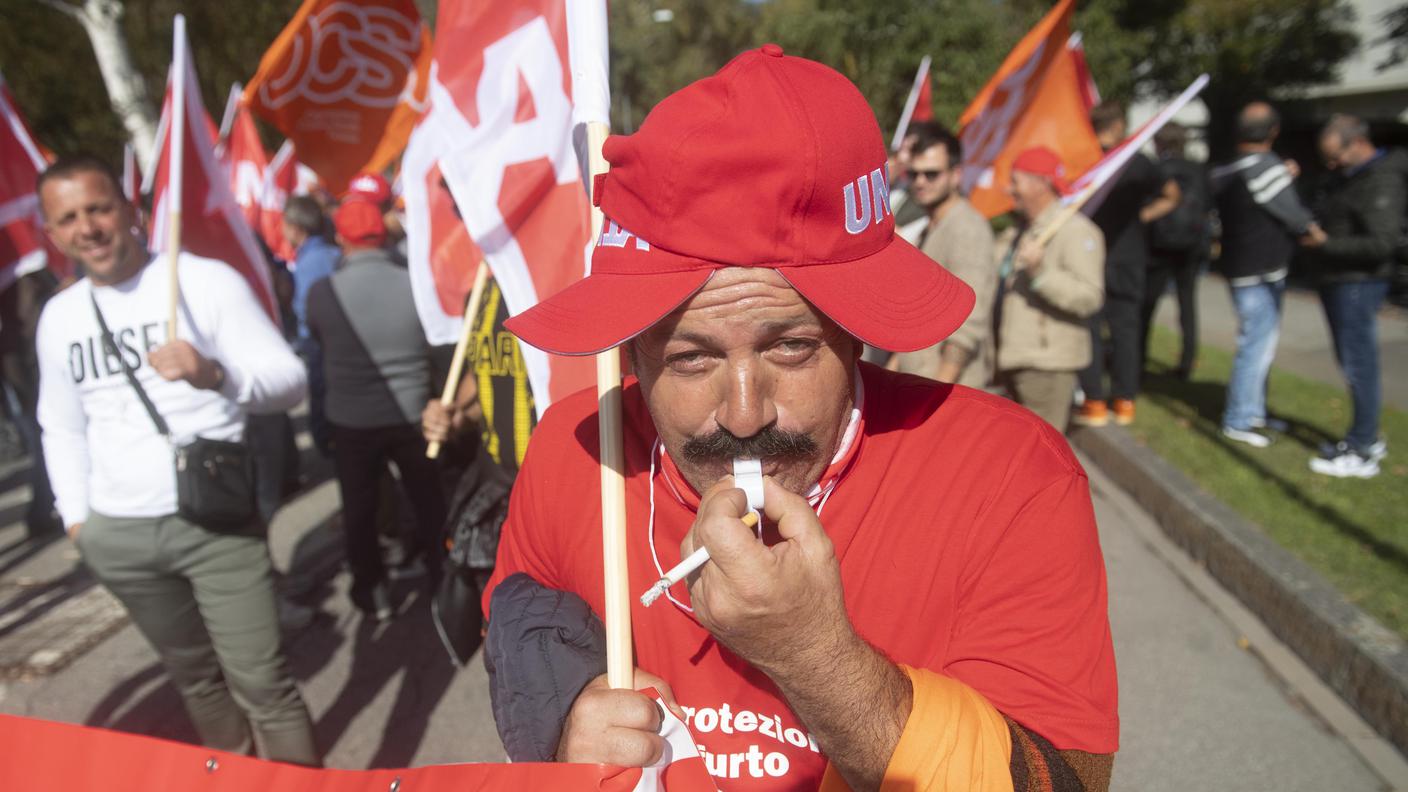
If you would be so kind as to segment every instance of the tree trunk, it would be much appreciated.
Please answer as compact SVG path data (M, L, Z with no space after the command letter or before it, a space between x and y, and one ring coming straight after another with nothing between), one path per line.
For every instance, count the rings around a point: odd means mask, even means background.
M157 118L148 97L143 77L134 65L121 23L125 8L122 0L83 0L82 5L72 5L62 0L41 0L45 5L68 14L82 25L89 37L113 109L123 123L143 170L148 172L152 166L157 125Z

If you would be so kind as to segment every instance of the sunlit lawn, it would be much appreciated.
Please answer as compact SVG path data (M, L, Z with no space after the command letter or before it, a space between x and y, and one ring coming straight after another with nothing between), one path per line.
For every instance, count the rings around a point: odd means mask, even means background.
M1223 439L1218 433L1231 353L1204 345L1191 383L1158 372L1147 376L1132 433L1204 488L1265 530L1274 539L1315 568L1354 602L1403 637L1408 637L1408 414L1387 408L1381 425L1388 438L1390 456L1381 463L1382 473L1372 480L1335 479L1310 472L1308 462L1320 443L1341 437L1349 422L1350 406L1346 390L1272 369L1268 403L1271 414L1291 423L1290 430L1267 449L1257 449ZM1156 326L1152 343L1151 368L1156 372L1171 369L1177 357L1178 334Z

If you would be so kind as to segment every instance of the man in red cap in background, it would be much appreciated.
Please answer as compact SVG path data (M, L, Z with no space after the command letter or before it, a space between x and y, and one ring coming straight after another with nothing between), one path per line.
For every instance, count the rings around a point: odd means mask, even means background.
M1091 332L1087 320L1099 310L1104 300L1104 239L1100 229L1080 212L1066 219L1043 248L1034 239L1056 220L1061 208L1059 197L1066 188L1062 163L1056 153L1042 146L1022 151L1013 163L1010 190L1018 214L1025 220L1022 229L1009 231L1006 247L1009 251L999 271L1004 284L998 332L998 371L1012 397L1064 432L1069 421L1078 372L1090 364L1092 352Z
M959 327L974 305L972 289L895 235L885 176L886 153L874 116L858 90L834 70L767 44L660 102L634 136L608 138L603 153L612 166L594 192L607 219L588 277L507 323L526 343L560 354L590 354L625 344L638 379L626 382L623 411L630 589L641 593L695 548L707 547L713 560L651 607L632 602L637 683L667 681L721 789L879 788L950 789L1104 788L1117 742L1116 684L1103 569L1087 479L1060 434L1024 408L980 391L890 372L859 362L863 342L898 352L930 347ZM545 651L539 635L512 631L526 616L514 592L537 585L560 612L575 598L603 612L596 395L585 391L552 405L537 428L515 486L490 591L486 660L493 674L524 679L525 668L499 661ZM568 680L553 664L553 692L533 714L553 723L531 753L510 748L510 756L647 766L664 756L659 710L639 692L608 689L603 678ZM742 521L750 502L730 474L738 457L762 461L762 540ZM503 721L523 715L525 690L495 692L495 714L506 745L519 743Z
M415 311L408 272L385 251L386 232L379 208L368 200L348 199L334 213L334 226L345 257L337 273L314 284L307 299L308 328L321 348L327 391L325 406L342 502L347 559L353 578L351 597L358 609L379 620L389 619L395 611L377 538L376 522L382 489L379 485L389 461L394 461L415 519L417 533L411 552L422 552L433 592L443 561L442 529L447 508L436 465L425 456L426 446L420 431L420 411L430 396L431 350Z

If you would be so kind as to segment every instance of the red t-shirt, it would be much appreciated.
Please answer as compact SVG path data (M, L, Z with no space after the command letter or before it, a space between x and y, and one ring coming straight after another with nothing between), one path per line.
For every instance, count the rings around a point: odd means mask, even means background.
M1062 436L1030 412L1011 402L968 388L944 385L862 364L864 395L862 423L850 461L820 515L838 557L849 616L858 634L894 661L950 675L979 691L1000 711L1062 748L1112 754L1118 745L1115 665L1107 614L1106 584L1087 478ZM656 432L634 381L624 390L627 526L636 664L671 684L720 789L816 788L827 760L768 678L725 649L687 613L663 598L647 609L636 598L660 577L649 548L649 502L653 484L655 549L666 571L680 560L679 544L692 525L697 495L662 472L658 455L653 483L649 475ZM551 407L538 427L515 485L485 608L498 580L524 571L548 587L577 593L600 615L603 605L596 394L584 391ZM688 605L684 584L670 590Z

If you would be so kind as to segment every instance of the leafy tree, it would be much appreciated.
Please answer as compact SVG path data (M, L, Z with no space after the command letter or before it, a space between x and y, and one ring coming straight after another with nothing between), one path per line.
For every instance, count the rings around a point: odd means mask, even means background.
M1397 65L1408 59L1408 4L1403 4L1383 14L1380 20L1386 29L1382 42L1390 44L1390 52L1385 61L1377 65L1377 69L1381 71Z

